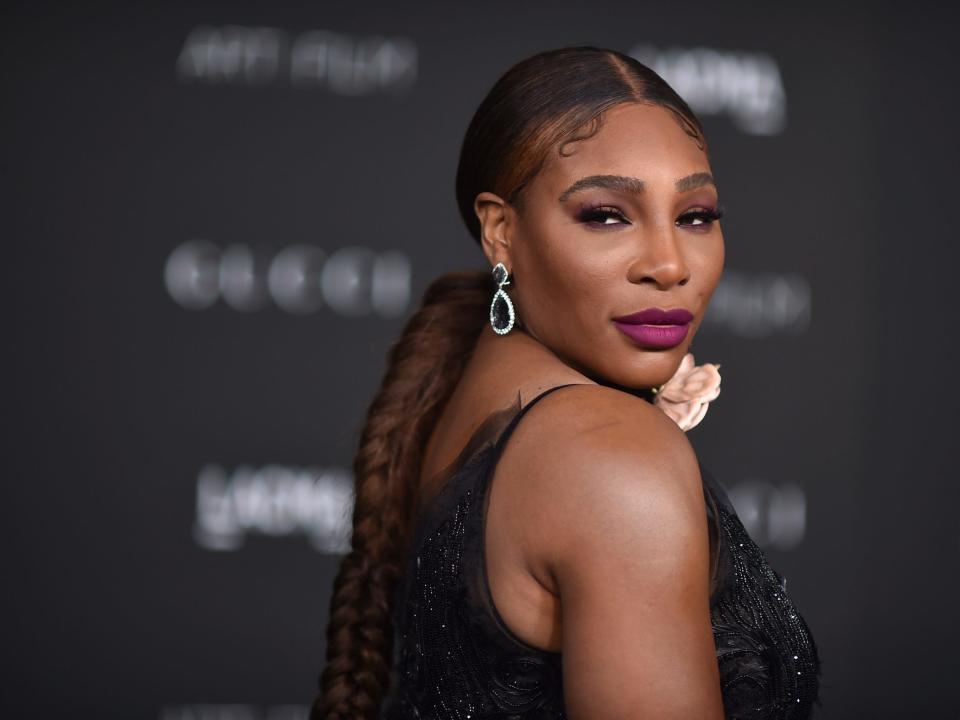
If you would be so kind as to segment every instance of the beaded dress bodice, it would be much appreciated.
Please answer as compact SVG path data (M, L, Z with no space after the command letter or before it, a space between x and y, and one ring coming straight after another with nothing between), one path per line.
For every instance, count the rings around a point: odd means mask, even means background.
M381 717L385 720L487 720L559 720L565 718L560 654L528 645L508 628L492 601L484 558L485 500L492 472L510 435L527 410L561 384L543 392L521 408L518 403L487 418L458 457L440 492L425 505L414 534L406 574L398 588L393 612L396 631L393 681ZM819 660L808 627L785 592L785 584L744 529L723 489L701 465L707 516L711 530L711 555L715 570L711 585L711 616L725 712L727 719L799 720L810 716L818 691Z

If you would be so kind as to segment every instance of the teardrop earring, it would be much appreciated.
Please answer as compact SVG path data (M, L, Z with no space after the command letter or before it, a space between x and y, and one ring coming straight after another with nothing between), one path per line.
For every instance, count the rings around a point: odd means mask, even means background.
M515 311L512 301L503 289L505 285L510 284L508 278L509 273L503 263L498 263L492 270L494 279L498 286L490 306L490 322L493 329L497 334L503 335L509 332L513 328L515 320Z

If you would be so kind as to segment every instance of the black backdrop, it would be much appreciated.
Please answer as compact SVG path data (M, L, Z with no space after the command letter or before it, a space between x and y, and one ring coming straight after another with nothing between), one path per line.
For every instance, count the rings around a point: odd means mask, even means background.
M725 391L691 437L703 462L727 485L748 525L784 576L821 645L825 718L956 717L958 535L953 472L946 466L954 428L953 359L956 175L955 14L916 2L904 7L723 5L699 0L685 3L251 3L28 5L3 10L5 280L8 308L7 468L2 518L5 619L1 697L7 716L250 720L302 718L322 666L329 593L349 517L351 464L363 415L383 373L385 353L431 278L452 268L484 266L456 213L452 185L459 142L477 102L508 65L538 50L568 44L597 44L630 52L659 70L704 119L726 214L727 270L693 350L699 362L722 362Z

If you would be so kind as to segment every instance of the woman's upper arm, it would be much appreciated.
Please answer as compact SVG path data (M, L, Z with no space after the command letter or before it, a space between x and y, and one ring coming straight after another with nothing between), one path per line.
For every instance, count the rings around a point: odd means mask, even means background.
M607 398L614 405L595 415L588 409L581 414L580 424L548 462L554 492L548 511L537 522L546 524L545 564L559 591L562 618L562 654L565 702L571 720L723 719L719 677L709 611L709 547L704 499L697 460L683 432L657 409L634 398Z

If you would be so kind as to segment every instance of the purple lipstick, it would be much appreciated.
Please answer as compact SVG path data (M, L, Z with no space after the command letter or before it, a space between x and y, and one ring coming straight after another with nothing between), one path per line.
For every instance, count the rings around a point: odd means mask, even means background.
M663 310L656 308L649 309L612 319L618 329L641 346L658 349L675 347L684 341L689 331L689 325L694 318L693 314L682 308Z

